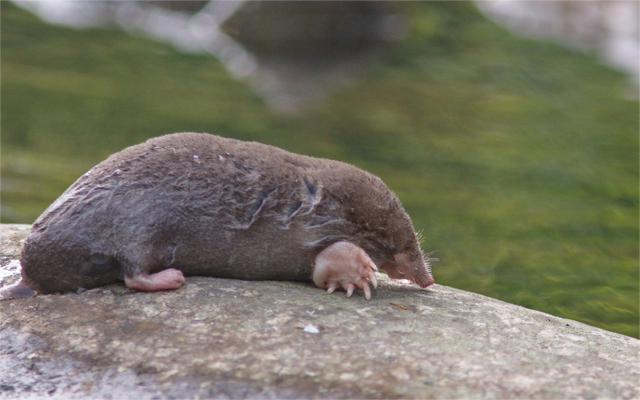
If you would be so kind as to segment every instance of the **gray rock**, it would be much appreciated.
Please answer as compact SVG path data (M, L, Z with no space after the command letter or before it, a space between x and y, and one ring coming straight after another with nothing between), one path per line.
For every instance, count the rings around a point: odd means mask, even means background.
M174 398L610 398L632 399L640 397L639 340L460 290L438 285L425 289L393 282L380 274L380 285L369 302L357 294L348 300L343 293L328 294L308 283L246 281L191 277L181 289L172 292L138 293L118 284L73 294L0 301L0 398L18 399L39 398L169 399ZM0 225L2 267L14 264L28 226Z

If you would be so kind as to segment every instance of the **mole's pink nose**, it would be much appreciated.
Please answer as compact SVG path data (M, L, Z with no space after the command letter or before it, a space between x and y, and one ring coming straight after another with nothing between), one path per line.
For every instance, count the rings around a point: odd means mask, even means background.
M429 286L434 284L435 282L434 278L429 274L428 273L425 277L417 276L414 278L414 282L420 286L420 287L425 288Z

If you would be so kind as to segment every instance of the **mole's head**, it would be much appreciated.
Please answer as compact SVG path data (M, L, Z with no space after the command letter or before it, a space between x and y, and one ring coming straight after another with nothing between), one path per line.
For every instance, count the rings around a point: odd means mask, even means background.
M417 244L408 246L393 255L393 259L382 263L380 268L388 274L388 276L394 279L406 279L415 283L424 288L431 285L435 282L430 270L429 261L422 252Z
M421 251L418 237L414 230L410 219L404 210L401 210L403 215L394 214L387 223L393 227L389 229L392 235L379 235L376 241L378 245L376 250L370 250L372 257L377 258L377 262L380 269L387 273L388 276L394 279L403 279L411 281L424 288L433 284L434 280L431 273L428 256Z
M353 241L360 245L387 275L394 279L405 279L413 282L422 287L431 286L434 282L429 265L429 258L421 251L418 236L415 231L411 220L397 197L377 177L369 181L369 187L359 192L363 194L357 200L357 206L351 209L355 210L349 218L358 228Z

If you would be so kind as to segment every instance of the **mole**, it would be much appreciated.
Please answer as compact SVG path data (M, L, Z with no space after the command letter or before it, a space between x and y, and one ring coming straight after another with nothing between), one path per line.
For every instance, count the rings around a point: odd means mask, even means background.
M382 270L394 279L406 279L424 288L434 283L426 256L422 251L411 220L398 199L378 177L347 163L295 154L269 145L231 139L204 133L176 133L153 138L115 153L80 177L35 221L26 239L21 256L22 274L20 283L6 289L0 296L6 298L78 291L123 281L130 288L142 291L173 290L182 286L186 277L195 275L248 280L310 281L331 293L338 289L346 291L349 298L358 287L369 301L372 287L377 285L375 271Z

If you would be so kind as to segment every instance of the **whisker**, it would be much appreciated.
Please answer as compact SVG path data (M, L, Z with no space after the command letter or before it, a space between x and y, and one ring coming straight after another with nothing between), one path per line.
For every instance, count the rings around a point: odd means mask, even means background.
M425 252L421 250L422 255L425 262L435 261L439 261L439 259L437 258L431 258L430 256L437 252L439 250L436 250L426 253Z

